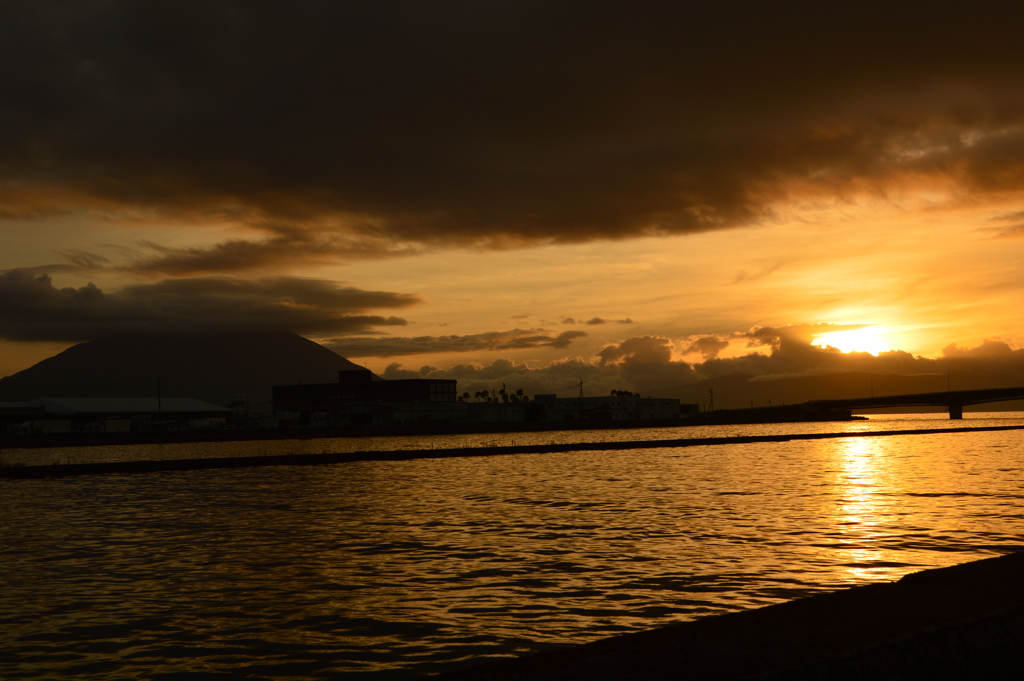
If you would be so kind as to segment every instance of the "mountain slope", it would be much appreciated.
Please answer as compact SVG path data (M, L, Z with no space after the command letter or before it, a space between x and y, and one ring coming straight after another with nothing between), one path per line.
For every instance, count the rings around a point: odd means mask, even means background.
M82 343L13 375L0 380L0 400L21 400L39 397L155 397L158 387L163 397L190 397L224 405L230 404L233 394L244 393L253 409L269 414L271 385L335 382L339 371L363 368L328 349L293 333L277 331L239 333L120 336Z

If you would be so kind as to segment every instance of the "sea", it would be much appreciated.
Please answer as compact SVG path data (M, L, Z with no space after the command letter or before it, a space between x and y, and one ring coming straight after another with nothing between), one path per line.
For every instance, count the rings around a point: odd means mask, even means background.
M1024 412L975 412L956 422L941 414L875 415L865 421L368 439L288 440L3 451L3 465L266 454L447 448L459 446L665 439L840 432L852 437L682 447L357 462L339 464L80 476L36 480L0 479L0 679L407 679L722 613L753 608L856 585L896 580L908 573L1024 549L1024 430L945 432L948 428L1024 425ZM919 429L923 434L871 436L870 432Z

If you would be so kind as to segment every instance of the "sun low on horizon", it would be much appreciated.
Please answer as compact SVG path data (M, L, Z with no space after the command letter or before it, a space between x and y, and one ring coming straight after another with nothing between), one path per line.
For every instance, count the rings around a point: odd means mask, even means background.
M859 329L840 331L825 333L816 337L811 344L823 348L831 347L845 353L857 352L870 354L876 356L883 352L900 349L893 346L884 327L876 326L866 326Z

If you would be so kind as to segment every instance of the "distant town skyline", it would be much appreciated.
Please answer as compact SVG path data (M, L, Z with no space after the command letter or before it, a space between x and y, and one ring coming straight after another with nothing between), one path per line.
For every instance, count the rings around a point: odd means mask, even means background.
M0 313L0 376L13 374L80 341L142 331L277 329L297 332L386 377L458 378L464 386L505 381L532 391L567 390L581 379L603 389L658 390L736 372L772 377L842 372L938 374L967 360L1024 373L1024 59L1015 45L1024 9L999 5L970 11L932 3L825 5L805 2L692 5L523 2L499 3L235 3L4 3L0 12Z

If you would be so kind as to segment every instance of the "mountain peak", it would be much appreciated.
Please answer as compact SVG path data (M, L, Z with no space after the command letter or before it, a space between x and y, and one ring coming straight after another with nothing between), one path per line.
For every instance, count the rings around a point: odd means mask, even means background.
M21 400L39 397L141 397L156 395L158 388L165 397L190 397L224 405L230 404L233 395L243 393L254 410L268 412L272 385L335 382L339 371L363 368L328 349L299 335L284 331L248 331L242 332L143 334L119 335L78 344L29 368L0 380L0 400Z

